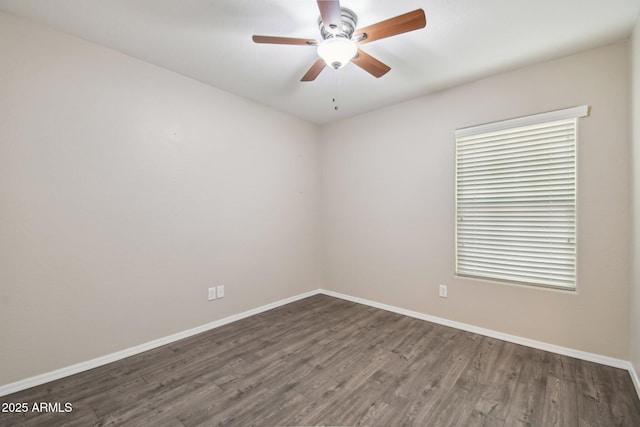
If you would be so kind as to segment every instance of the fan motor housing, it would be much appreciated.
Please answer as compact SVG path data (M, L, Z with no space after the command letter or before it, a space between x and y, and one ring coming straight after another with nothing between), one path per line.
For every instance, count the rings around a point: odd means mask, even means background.
M335 37L344 37L350 40L357 26L357 15L349 9L345 8L341 8L341 28L337 28L328 30L324 24L321 17L318 18L318 23L321 35L324 40Z

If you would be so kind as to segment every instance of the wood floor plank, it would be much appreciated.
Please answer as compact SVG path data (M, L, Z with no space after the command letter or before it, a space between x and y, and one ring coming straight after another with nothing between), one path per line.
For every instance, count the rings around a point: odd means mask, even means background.
M522 360L526 352L525 348L521 346L511 345L501 341L487 338L492 345L493 352L491 354L492 357L487 359L480 381L484 388L476 405L475 410L485 415L484 420L500 420L505 421L513 398L519 376L522 369Z
M136 426L147 425L177 427L224 425L258 426L331 425L405 426L640 426L640 402L627 371L541 351L319 294L117 362L1 398L0 402L72 402L73 412L16 414L0 413L0 426Z
M478 405L479 400L486 388L485 384L490 370L496 370L496 360L499 348L496 348L496 341L483 337L473 351L469 352L472 356L463 372L450 390L433 410L431 416L425 420L430 425L466 425L469 419ZM449 401L460 402L456 405L449 405Z
M353 359L359 367L352 365L343 365L343 369L336 371L327 390L323 395L323 400L332 404L319 406L316 411L310 413L308 417L301 419L299 424L306 425L328 424L333 425L352 425L363 415L365 410L376 400L369 390L372 379L385 364L394 357L391 353L383 349L376 349L374 354L368 353L360 354L358 358Z
M549 373L557 378L575 382L576 376L576 365L578 360L567 356L550 353L546 353L549 366Z
M591 362L577 361L577 382L581 391L578 395L579 422L583 425L602 425L606 423L622 426L627 425L634 426L633 414L639 411L638 400L633 398L633 391L627 379L628 373L620 369L608 368Z
M634 398L634 394L635 390L632 384L628 380L629 373L621 369L602 369L605 367L599 366L604 375L608 376L612 386L610 401L611 407L611 414L615 424L622 426L632 426L635 421L634 415L640 411L640 401Z
M456 405L450 405L451 399L463 393L463 388L452 389L473 358L478 346L481 342L480 337L466 333L454 334L450 328L444 328L439 331L444 339L442 347L434 350L437 355L437 359L421 368L420 381L412 386L417 389L411 403L401 414L401 423L407 425L433 425L446 418L448 413L454 413L456 407L462 403L467 406L471 405L469 401L461 402L456 399ZM471 399L476 398L475 394Z
M526 349L526 354L522 359L522 368L518 377L509 409L504 423L509 426L537 426L542 425L542 419L546 389L547 378L550 367L549 359L546 352L534 349Z
M549 375L547 378L545 399L542 418L542 425L552 427L570 427L578 425L578 419L576 389L576 385L574 382L562 379Z
M469 419L464 423L465 427L498 427L509 426L505 420L497 418L492 415L482 411L474 410L471 415Z

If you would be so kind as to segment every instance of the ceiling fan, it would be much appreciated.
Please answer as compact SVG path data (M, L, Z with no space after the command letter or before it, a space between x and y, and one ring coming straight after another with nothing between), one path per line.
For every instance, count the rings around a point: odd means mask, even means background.
M357 45L371 42L426 27L426 18L424 12L421 8L357 30L357 17L354 12L346 8L341 8L339 0L317 0L320 13L318 21L322 41L309 39L253 35L252 40L257 43L313 46L317 47L319 58L301 79L301 81L313 81L327 65L337 70L352 62L378 79L389 71L390 67L359 49Z

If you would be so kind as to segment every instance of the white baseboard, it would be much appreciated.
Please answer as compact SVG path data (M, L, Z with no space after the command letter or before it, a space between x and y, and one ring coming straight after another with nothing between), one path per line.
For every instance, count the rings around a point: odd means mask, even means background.
M197 327L113 353L63 368L4 385L0 385L0 397L20 391L55 380L69 376L129 357L198 334L272 309L318 294L320 290L315 290L284 299L253 309L234 315Z
M629 362L629 372L636 391L640 399L640 379L637 372L635 368L631 362Z
M12 383L0 386L0 397L104 365L113 362L213 329L314 295L322 294L427 321L486 336L534 348L630 371L629 372L639 398L640 396L640 380L636 371L632 364L627 361L555 345L529 339L425 314L365 299L322 289L317 289L237 314L194 328L155 340L117 352Z
M320 293L326 295L377 308L419 319L494 338L509 342L584 360L630 371L631 363L627 361L555 345L530 339L504 333L471 325L459 322L437 317L377 302L335 292L321 289Z

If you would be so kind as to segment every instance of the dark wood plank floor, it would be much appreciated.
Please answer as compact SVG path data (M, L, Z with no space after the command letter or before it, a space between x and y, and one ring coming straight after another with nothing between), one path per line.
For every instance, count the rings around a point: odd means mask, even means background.
M422 426L640 426L640 403L626 371L516 345L322 295L317 295L91 371L0 398L0 402L49 402L72 403L72 413L52 413L0 414L0 425L51 426L117 425L122 426L311 426L315 425Z

